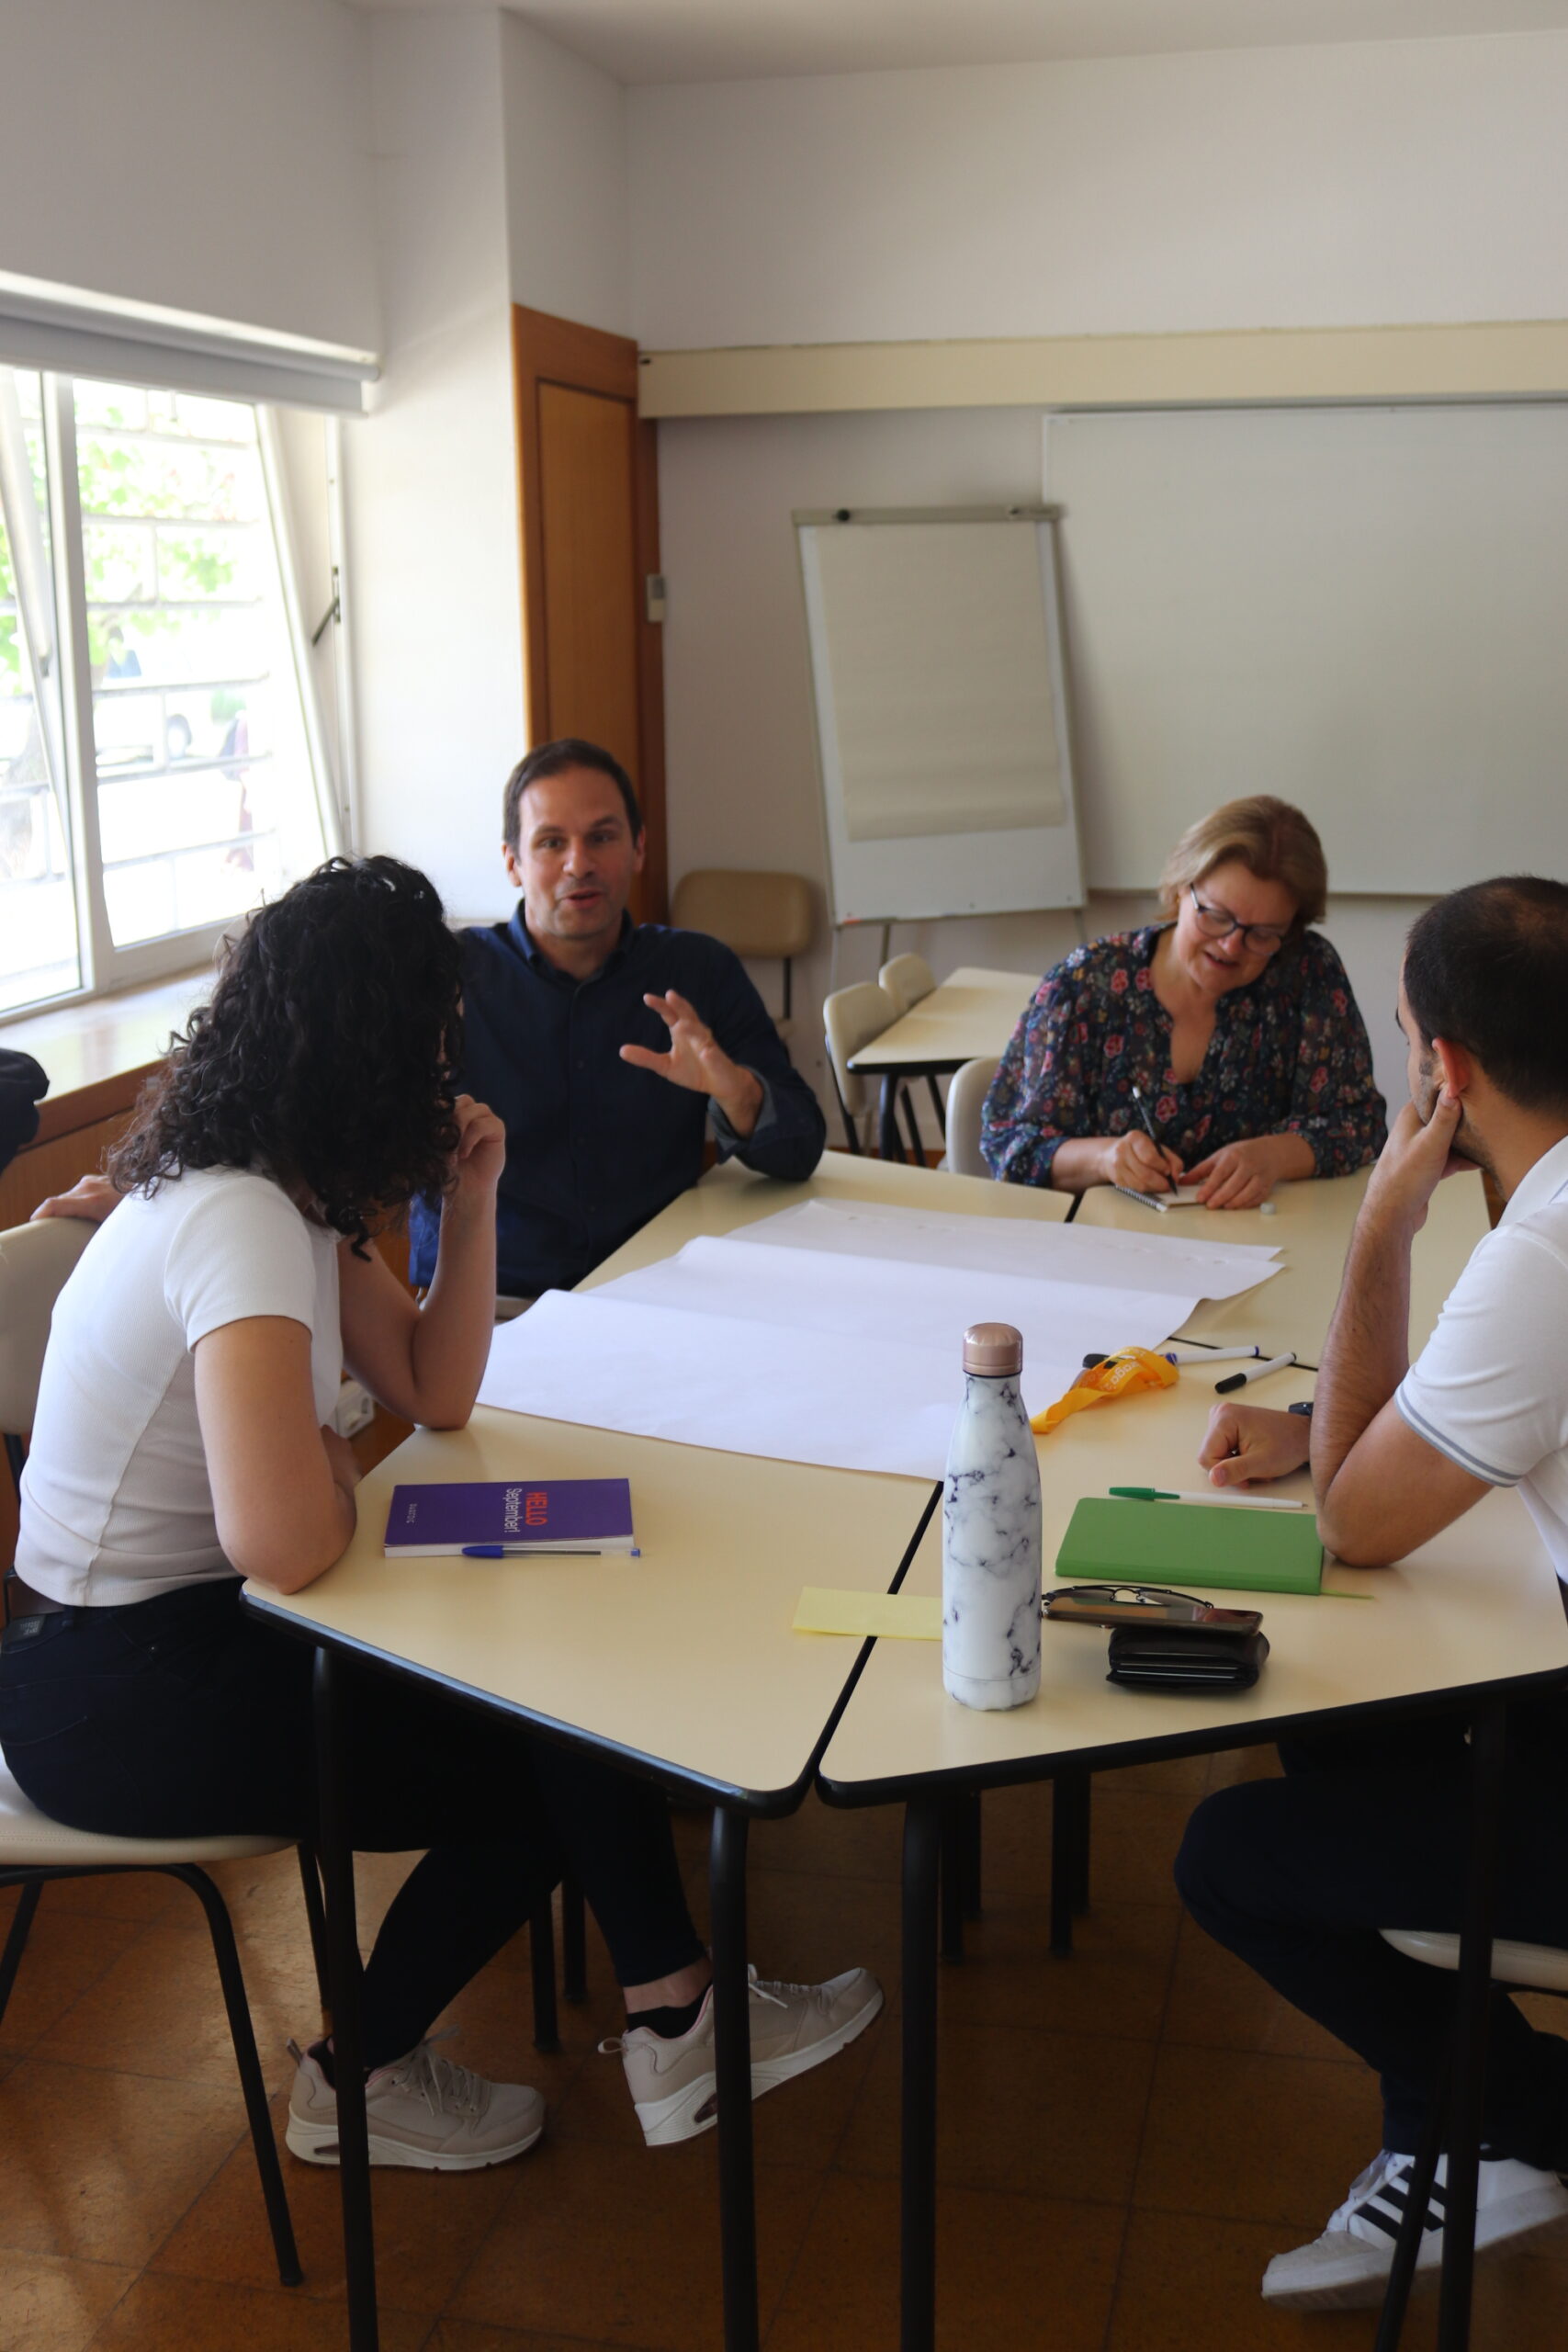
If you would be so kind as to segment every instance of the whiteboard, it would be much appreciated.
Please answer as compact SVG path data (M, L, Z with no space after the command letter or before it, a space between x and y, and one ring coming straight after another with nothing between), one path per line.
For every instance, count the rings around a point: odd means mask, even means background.
M834 922L840 923L1077 906L1083 899L1051 511L1034 509L864 511L795 516L805 595Z
M1049 490L1057 502L1089 876L1092 888L1141 890L1156 880L1165 852L1188 822L1230 797L1267 790L1301 805L1322 833L1335 891L1436 894L1498 871L1568 872L1568 406L1493 405L1055 415L1047 425Z

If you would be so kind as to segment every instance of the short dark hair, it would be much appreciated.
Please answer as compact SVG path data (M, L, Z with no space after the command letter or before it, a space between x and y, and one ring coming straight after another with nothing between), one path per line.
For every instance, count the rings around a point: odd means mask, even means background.
M462 1051L460 954L433 884L419 871L387 856L332 859L254 914L228 948L211 1001L197 1010L140 1101L130 1130L111 1153L108 1171L120 1191L156 1188L186 1170L254 1169L309 1188L326 1224L362 1251L368 1236L413 1196L443 1193L458 1138L451 1072Z
M1562 1013L1568 1000L1568 884L1527 875L1498 877L1467 887L1441 899L1419 917L1408 934L1404 968L1405 1000L1425 1045L1441 1037L1473 1054L1493 1083L1519 1106L1534 1111L1568 1112L1568 1027Z
M643 820L633 782L626 770L608 751L583 739L563 738L535 749L517 763L508 778L503 796L503 840L512 849L519 846L522 797L531 785L579 767L601 773L614 782L620 795L634 840L643 831Z

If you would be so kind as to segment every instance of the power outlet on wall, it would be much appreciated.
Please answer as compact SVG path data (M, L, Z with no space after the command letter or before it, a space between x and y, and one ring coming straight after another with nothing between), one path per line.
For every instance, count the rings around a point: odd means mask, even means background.
M372 1397L357 1381L346 1378L343 1381L333 1416L333 1423L338 1434L346 1440L352 1438L370 1424L374 1418L375 1407Z

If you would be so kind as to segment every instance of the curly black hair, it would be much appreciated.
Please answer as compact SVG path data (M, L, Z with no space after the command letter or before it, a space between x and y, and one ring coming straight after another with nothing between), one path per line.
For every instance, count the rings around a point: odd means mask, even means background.
M306 1187L322 1220L361 1250L374 1230L415 1195L443 1193L458 1137L450 1073L461 1053L459 953L434 888L423 874L389 857L333 858L256 913L228 949L211 1001L197 1011L141 1099L131 1127L108 1157L108 1171L119 1190L147 1189L187 1169L260 1168L288 1184Z

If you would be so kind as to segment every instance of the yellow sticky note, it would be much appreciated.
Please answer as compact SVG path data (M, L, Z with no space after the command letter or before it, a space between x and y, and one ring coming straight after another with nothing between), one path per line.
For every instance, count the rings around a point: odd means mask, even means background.
M803 1589L792 1629L807 1633L940 1641L942 1631L942 1605L940 1598L904 1594L875 1593L807 1587Z

